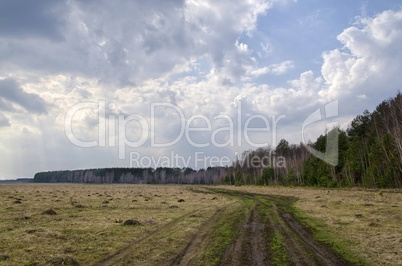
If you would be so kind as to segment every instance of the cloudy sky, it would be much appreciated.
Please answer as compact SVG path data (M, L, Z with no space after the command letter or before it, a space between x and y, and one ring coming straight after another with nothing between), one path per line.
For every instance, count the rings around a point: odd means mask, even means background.
M352 118L366 109L372 110L383 100L393 96L402 88L402 5L400 0L375 1L341 0L233 0L229 1L199 0L101 1L95 0L39 1L3 0L0 4L0 178L32 177L37 171L122 166L184 166L183 161L196 168L233 158L237 152L266 145L275 146L282 137L293 143L311 140L324 133L327 123L337 123L345 129ZM303 123L317 109L321 109L322 119L303 127ZM325 105L336 102L336 116L325 118Z

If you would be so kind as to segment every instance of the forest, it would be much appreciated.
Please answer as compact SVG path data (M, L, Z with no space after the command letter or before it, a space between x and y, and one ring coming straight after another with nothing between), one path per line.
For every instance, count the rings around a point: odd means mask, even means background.
M315 142L307 145L302 144L291 144L285 139L281 140L275 149L267 148L262 148L252 151L245 151L241 157L237 159L224 179L224 184L233 185L251 184L262 185L282 185L299 186L341 187L360 186L370 188L402 188L402 96L399 91L395 97L381 102L373 112L366 111L354 118L346 131L336 128L317 138ZM308 146L320 152L326 152L327 138L337 136L337 165L333 166L311 154ZM266 167L254 167L252 162L263 158L273 160L265 163ZM278 157L282 157L283 164L277 166L274 161L278 161Z

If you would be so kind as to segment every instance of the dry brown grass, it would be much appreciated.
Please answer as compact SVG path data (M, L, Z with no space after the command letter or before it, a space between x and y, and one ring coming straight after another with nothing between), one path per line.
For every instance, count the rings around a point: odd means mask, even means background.
M333 189L291 188L285 187L229 187L225 186L224 188L271 195L291 196L299 198L295 206L303 212L303 213L320 221L330 230L336 234L341 238L347 239L354 243L352 247L352 252L359 254L374 265L384 264L397 265L402 265L402 190L383 190Z
M0 189L0 257L0 264L15 265L37 264L42 265L49 260L57 258L71 258L83 265L95 262L114 253L118 250L137 240L141 239L179 217L197 210L202 210L195 216L179 222L181 226L173 229L170 236L162 235L160 239L165 238L165 247L157 246L163 250L154 253L156 257L162 257L178 251L174 248L181 247L204 222L214 214L217 209L227 205L231 201L220 195L215 201L210 195L192 192L189 186L117 185L48 184L1 184ZM142 252L139 260L152 263L152 258L146 255L150 253L150 249L155 248L154 243L149 242L141 245L138 252ZM131 219L137 221L141 225L129 226L123 226L123 222ZM185 201L178 202L181 198Z

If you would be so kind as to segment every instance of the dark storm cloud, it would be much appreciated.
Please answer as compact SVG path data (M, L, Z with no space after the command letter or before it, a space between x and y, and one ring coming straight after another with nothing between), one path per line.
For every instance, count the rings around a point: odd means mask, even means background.
M2 107L9 110L11 109L10 103L16 104L22 107L26 110L30 112L40 114L47 113L47 108L48 104L39 95L25 92L14 80L10 79L4 79L0 81L0 108Z
M12 69L19 69L34 72L38 75L62 74L71 73L82 76L94 77L104 84L110 82L122 87L127 86L134 86L139 82L149 77L157 77L171 70L175 65L183 62L191 49L181 46L186 46L189 38L191 43L191 35L182 31L185 23L183 12L185 6L184 1L129 1L125 0L113 1L57 1L49 0L33 1L9 0L0 2L0 72L6 73Z
M201 8L181 0L173 1L158 0L146 1L119 0L115 1L60 1L46 0L34 1L8 0L0 2L0 72L6 73L15 69L30 71L37 75L70 74L94 78L103 84L111 84L121 87L133 87L150 78L158 78L191 59L206 55L210 56L217 70L224 67L231 68L221 75L239 77L244 71L241 65L246 55L240 55L233 46L241 32L249 28L237 21L254 8L248 4L226 13L226 5L218 5L214 9L208 4ZM61 42L49 42L49 40L64 40ZM249 12L258 14L262 10ZM239 6L230 2L230 6Z
M60 29L63 24L63 18L58 14L57 10L60 10L60 1L46 0L31 1L17 0L2 0L0 3L0 36L4 36L17 38L32 37L42 37L54 40L62 40Z

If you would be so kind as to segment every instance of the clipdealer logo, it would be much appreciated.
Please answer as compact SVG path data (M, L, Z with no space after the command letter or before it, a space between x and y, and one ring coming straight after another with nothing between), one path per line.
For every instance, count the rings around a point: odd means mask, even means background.
M129 115L119 114L106 114L115 110L117 106L113 103L108 104L104 99L97 102L82 102L71 107L66 114L64 126L65 134L69 141L76 146L85 148L98 147L118 147L118 159L126 160L127 148L149 147L160 148L172 147L171 154L156 157L150 156L143 156L138 152L130 151L130 167L170 167L180 165L188 167L193 163L197 167L205 168L212 165L230 165L231 159L227 156L202 156L203 152L195 152L193 156L184 157L173 150L173 146L184 139L190 145L195 148L213 147L217 148L230 147L241 147L244 143L254 148L266 147L270 144L277 145L277 133L279 121L287 117L283 114L278 116L274 115L270 117L260 114L255 114L244 118L243 116L241 100L236 101L236 114L234 118L226 114L219 114L209 118L201 113L187 117L179 106L169 103L150 103L150 117L135 113ZM73 125L74 116L78 112L87 109L96 110L98 127L97 134L92 140L82 140L74 134ZM166 112L168 111L176 115L179 126L177 135L173 139L163 142L156 140L159 128L156 114L157 110ZM322 116L319 108L303 121L301 130L302 140L306 145L305 134L306 128L313 123L338 116L338 100L325 105L325 113ZM327 148L325 153L317 151L307 144L308 152L332 165L336 165L338 161L338 134L332 134L327 136ZM271 135L271 143L265 142L257 143L251 139L250 134L259 132ZM135 141L129 139L126 133L128 125L133 122L137 123L136 131L139 136ZM209 134L209 140L202 142L193 138L192 133ZM227 138L219 143L217 135L221 133L226 133ZM252 127L251 123L257 119L264 127ZM326 123L327 128L337 126L338 122ZM195 126L197 122L202 122L204 126ZM220 127L218 123L226 125Z

